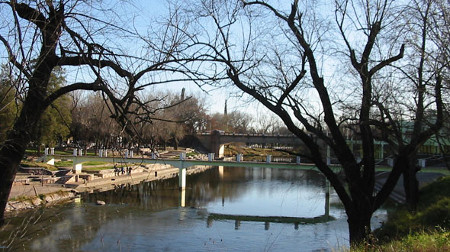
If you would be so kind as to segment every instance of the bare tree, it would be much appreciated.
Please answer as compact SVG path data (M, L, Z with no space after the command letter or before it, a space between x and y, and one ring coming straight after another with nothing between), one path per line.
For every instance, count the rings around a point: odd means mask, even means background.
M156 36L146 36L146 40L123 26L131 22L121 22L123 12L119 15L113 11L118 8L124 9L121 2L81 1L0 1L0 11L2 18L0 32L0 40L6 54L1 56L7 59L18 85L16 94L24 100L17 119L0 147L0 222L4 220L4 211L18 166L30 141L36 133L36 126L46 108L63 95L76 90L99 91L108 102L109 108L115 119L126 129L129 124L127 112L142 104L136 93L152 85L188 79L190 70L185 70L189 59L182 61L180 51L185 45L181 27L166 27L156 31ZM63 68L69 77L65 85L54 90L50 89L49 82L52 72L58 67ZM145 57L131 54L130 51L138 51L143 53ZM169 70L172 74L170 80L163 73Z
M394 71L392 65L401 60L405 52L405 47L401 41L386 43L386 33L397 23L402 7L389 1L335 1L335 9L330 11L328 5L319 1L301 3L295 0L285 13L282 6L271 5L266 1L213 1L203 0L190 5L189 15L196 14L195 30L203 30L207 35L202 37L197 35L190 37L199 47L197 55L212 63L215 73L226 75L233 85L252 97L279 117L290 131L303 141L309 149L309 157L330 182L343 203L348 219L350 243L355 244L368 239L371 232L371 216L386 200L403 172L411 168L411 158L419 147L440 127L442 117L441 80L437 77L430 99L437 111L435 122L425 129L421 128L408 142L398 135L402 130L401 112L413 118L412 111L404 111L393 98L383 100L378 95ZM375 191L375 153L377 136L390 142L396 151L394 166L388 178L379 191ZM356 156L346 138L345 124L355 127L362 144L362 157ZM327 160L322 144L329 147L339 161L342 171L337 171ZM404 89L411 95L421 90L409 87ZM414 123L423 123L423 118L416 118ZM327 19L327 14L333 16L334 20ZM216 27L212 33L211 26Z
M445 21L445 12L441 12L440 3L432 0L412 0L403 13L401 21L394 35L394 39L402 38L407 48L403 61L397 65L397 69L400 74L399 78L395 79L397 87L402 87L396 93L396 102L402 111L411 111L403 114L403 120L408 120L412 123L401 128L399 127L391 128L389 133L385 127L381 127L385 140L392 146L395 153L409 146L414 147L410 150L408 167L403 173L404 184L406 195L406 200L411 210L415 211L419 199L418 184L416 174L419 169L417 163L417 149L433 136L443 125L444 102L443 98L449 92L442 88L447 81L443 80L449 65L448 60L448 48L442 44L447 32L447 42L448 38L448 28L444 25ZM378 99L377 104L381 115L385 115L381 120L388 120L388 115L394 114ZM377 96L385 99L393 99L393 93L383 92Z

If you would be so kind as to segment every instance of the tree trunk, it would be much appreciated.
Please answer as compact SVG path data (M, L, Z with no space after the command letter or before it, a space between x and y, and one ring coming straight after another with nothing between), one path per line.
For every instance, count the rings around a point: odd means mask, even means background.
M4 213L14 179L19 165L25 153L26 148L37 132L37 124L46 107L43 102L44 101L42 89L36 88L40 86L30 81L30 86L21 111L19 116L12 129L8 132L7 139L0 148L0 223L4 223ZM44 83L47 84L51 72L51 68L44 79ZM42 70L39 74L43 74Z
M360 207L359 210L351 212L347 212L348 218L349 234L350 242L351 246L360 244L364 242L370 242L371 226L370 220L373 212L369 210L369 205L364 207Z
M18 131L13 131L7 136L9 136L0 149L0 226L4 224L4 214L13 183L18 167L25 152L25 149L28 143L25 137L20 134L14 134Z
M406 204L407 204L410 211L415 211L417 208L417 206L419 198L419 184L416 176L417 172L417 169L415 165L410 162L410 166L409 164L408 167L403 173L404 188L406 197Z

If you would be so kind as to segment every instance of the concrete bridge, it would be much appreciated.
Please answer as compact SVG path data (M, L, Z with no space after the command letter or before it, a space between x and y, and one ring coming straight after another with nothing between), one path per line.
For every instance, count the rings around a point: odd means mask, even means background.
M203 145L203 146L207 148L209 152L214 153L216 157L220 158L224 156L224 145L230 143L234 143L238 142L245 143L248 145L253 144L260 144L264 146L271 144L277 144L289 146L298 146L303 145L303 142L297 137L293 135L277 135L255 134L243 134L227 133L217 130L215 130L210 133L202 133L197 135L197 137Z
M318 170L316 166L309 164L300 164L300 158L297 158L297 163L272 163L269 157L266 162L243 162L239 154L236 158L236 161L232 161L214 160L214 153L208 153L208 160L196 160L186 159L186 153L180 153L180 159L162 159L140 158L116 157L106 157L71 155L54 155L52 153L43 157L46 162L53 165L56 159L64 159L73 161L73 171L76 173L82 173L82 163L85 162L92 161L112 163L121 163L140 164L144 163L149 164L167 164L179 169L179 185L180 189L184 189L186 186L186 171L189 167L200 166L212 166L235 167L249 167L272 168L288 169L307 170ZM337 165L335 169L340 169Z

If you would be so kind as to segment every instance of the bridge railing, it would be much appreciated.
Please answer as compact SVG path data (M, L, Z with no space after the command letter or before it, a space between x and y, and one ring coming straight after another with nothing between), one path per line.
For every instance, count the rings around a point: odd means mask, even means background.
M288 138L297 137L293 134L282 135L278 134L273 134L251 133L242 133L224 132L220 132L219 135L224 136L242 136L261 137L290 137ZM200 132L196 134L202 136L209 136L213 134L212 132Z

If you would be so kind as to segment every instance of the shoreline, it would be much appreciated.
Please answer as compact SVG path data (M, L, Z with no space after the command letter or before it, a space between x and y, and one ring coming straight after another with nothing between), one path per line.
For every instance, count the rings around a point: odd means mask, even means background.
M107 176L91 180L86 180L73 182L69 182L65 184L42 184L38 182L32 182L23 185L17 184L13 186L5 211L7 215L18 213L23 211L37 208L50 206L74 200L81 193L86 192L91 193L95 192L112 190L117 185L129 184L133 185L145 182L170 179L178 176L178 169L167 165L153 165L153 167L148 167L134 173L115 176ZM194 166L186 171L188 175L199 173L212 168L212 166ZM112 169L110 173L114 173Z

